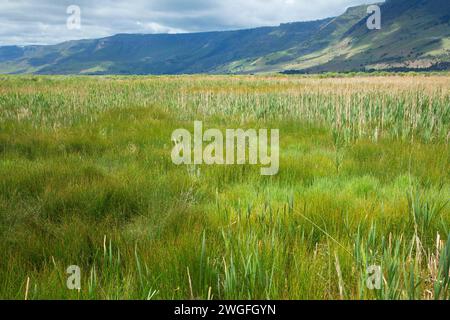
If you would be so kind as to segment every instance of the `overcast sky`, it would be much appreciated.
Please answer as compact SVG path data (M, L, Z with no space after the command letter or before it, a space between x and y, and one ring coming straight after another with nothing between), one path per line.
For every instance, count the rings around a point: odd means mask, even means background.
M67 0L0 0L0 45L52 44L75 39L103 37L119 33L172 33L238 29L251 27L276 25L287 22L313 20L338 15L344 12L346 8L357 4L379 2L375 0ZM67 19L71 16L67 12L67 8L72 5L77 5L81 10L81 29L68 30Z

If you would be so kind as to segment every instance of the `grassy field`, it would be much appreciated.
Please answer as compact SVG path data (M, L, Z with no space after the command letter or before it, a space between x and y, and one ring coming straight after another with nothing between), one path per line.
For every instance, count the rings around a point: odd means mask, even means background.
M322 79L311 77L184 76L180 77L63 77L1 76L0 86L0 298L9 299L450 299L450 76L365 77ZM192 130L194 119L211 128L259 128L280 129L280 173L274 177L261 176L259 166L175 166L171 160L171 133L179 127ZM77 264L82 270L82 290L68 290L66 268ZM367 267L381 266L383 277L380 291L367 288Z

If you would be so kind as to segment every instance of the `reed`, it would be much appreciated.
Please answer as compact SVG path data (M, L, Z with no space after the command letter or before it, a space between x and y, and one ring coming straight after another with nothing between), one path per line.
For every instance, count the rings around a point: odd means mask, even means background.
M429 76L324 77L250 76L108 77L18 76L0 76L0 287L0 298L13 299L449 299L450 239L450 77L433 75ZM171 163L171 134L175 129L190 127L195 119L213 128L280 128L280 173L273 177L262 177L257 166L214 166L178 167ZM82 290L67 290L65 269L71 265L78 265L82 271ZM378 265L383 273L380 290L371 290L367 285L367 269Z

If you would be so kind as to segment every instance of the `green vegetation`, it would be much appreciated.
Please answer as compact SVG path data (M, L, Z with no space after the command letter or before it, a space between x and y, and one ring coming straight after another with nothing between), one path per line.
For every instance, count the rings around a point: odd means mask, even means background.
M399 77L339 77L331 78L274 76L260 77L61 77L9 76L0 78L0 275L0 298L15 299L340 299L448 299L450 280L450 78L446 76L405 76ZM174 166L171 161L171 132L178 128L192 128L195 119L212 128L279 128L281 146L280 173L273 177L260 176L259 166ZM67 290L66 268L77 264L82 270L82 287L80 291ZM368 266L381 266L383 277L381 290L369 290L366 285Z

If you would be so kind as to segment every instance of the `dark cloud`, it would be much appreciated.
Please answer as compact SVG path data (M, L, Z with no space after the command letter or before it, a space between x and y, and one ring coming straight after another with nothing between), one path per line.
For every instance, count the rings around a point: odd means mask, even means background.
M226 30L278 24L286 22L310 20L334 16L343 12L347 7L358 4L376 2L375 0L248 0L110 0L0 0L0 45L48 44L83 38L95 38L107 36L119 33L168 33L191 32L218 30ZM78 5L81 10L81 30L68 30L66 23L69 16L66 12L69 5Z

